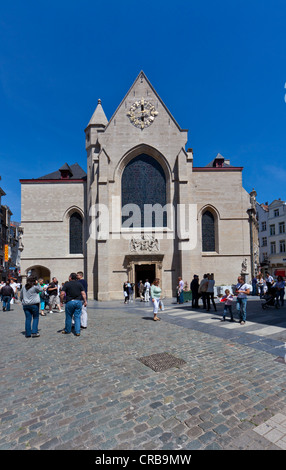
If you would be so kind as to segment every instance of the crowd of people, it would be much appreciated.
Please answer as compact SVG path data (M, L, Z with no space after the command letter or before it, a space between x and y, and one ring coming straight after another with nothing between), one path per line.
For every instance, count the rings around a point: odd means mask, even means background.
M255 287L253 280L251 285L246 282L243 276L238 277L233 293L227 288L219 301L224 303L222 321L225 321L227 316L230 315L230 321L234 321L233 303L236 297L236 309L239 319L240 324L244 325L246 321L247 298L251 294L256 295L257 291L261 298L268 292L274 291L278 302L283 306L284 304L285 280L279 275L276 281L266 272L265 277L260 273L255 280ZM190 290L192 294L192 308L196 309L200 308L199 301L201 298L202 308L209 312L212 306L215 311L217 311L217 304L215 300L215 282L213 274L208 273L203 275L200 281L198 275L194 275L190 285ZM162 291L159 285L159 279L155 279L151 285L147 278L144 284L141 279L137 285L140 301L149 302L149 299L153 304L153 308L154 320L161 320L157 315L159 309L164 310L162 298ZM179 277L176 289L177 299L177 303L181 304L184 303L184 294L188 287L187 283L183 281L182 277ZM123 286L124 298L124 303L132 302L135 285L125 281Z
M245 324L246 320L246 316L247 296L251 294L254 295L259 295L261 299L265 297L268 294L276 298L277 303L283 306L284 304L285 286L286 284L282 276L278 276L276 282L274 279L267 271L264 277L262 273L260 273L253 279L251 284L246 283L243 276L239 276L235 288L234 294L231 293L229 289L226 289L224 294L219 301L224 302L224 308L222 321L225 321L226 315L230 314L230 321L234 321L232 305L235 296L236 298L236 309L239 315L239 320L241 324ZM201 297L202 300L203 308L209 311L210 309L210 302L212 302L216 311L216 307L214 299L214 289L215 283L212 274L204 274L203 279L199 283L199 277L195 275L190 285L190 289L192 292L192 308L199 308L198 302Z
M47 311L51 314L55 309L62 313L65 304L65 325L62 334L70 334L73 327L76 336L80 336L80 330L87 327L87 283L82 272L70 273L69 280L60 286L56 277L52 278L51 282L45 282L42 278L38 279L34 276L29 276L26 283L23 287L12 279L0 283L0 294L3 311L10 311L11 303L21 301L25 315L25 331L26 337L39 337L38 327L40 315L45 316ZM277 303L284 307L285 281L280 274L275 280L267 271L264 276L260 273L253 279L251 285L245 282L243 277L239 276L235 288L235 292L231 293L229 289L225 290L224 295L220 298L220 302L224 302L222 321L226 321L226 316L230 315L230 321L234 321L232 305L236 296L236 308L241 325L246 323L246 316L247 296L251 293L262 298L268 293L275 297ZM201 282L198 275L194 275L190 285L190 290L192 294L192 308L200 308L199 299L201 299L203 309L210 311L212 305L216 312L217 308L214 296L215 281L213 274L204 274ZM147 278L144 283L141 279L137 286L140 302L153 302L153 321L159 321L158 310L164 310L162 291L160 281L157 277L151 284ZM135 284L127 281L123 283L124 303L133 302L135 291ZM186 283L179 276L176 290L177 294L177 303L182 304L184 300L184 293L188 288Z
M190 289L192 293L192 308L199 308L199 299L202 298L203 308L209 311L211 307L211 301L215 311L217 310L216 305L214 298L214 289L215 285L214 274L204 274L202 279L199 283L199 275L194 275L193 279L190 284Z
M16 285L13 289L14 282L9 279L0 285L0 293L3 311L10 311L11 302L16 301L21 301L25 317L25 334L26 338L35 337L39 337L39 319L40 315L45 316L47 311L51 314L55 309L61 312L65 312L65 326L61 333L66 334L70 334L73 327L76 336L80 336L80 332L82 328L87 328L87 283L83 276L82 272L70 273L69 280L60 286L56 277L52 278L51 282L46 282L42 279L32 275L28 277L24 286ZM65 311L62 307L65 306Z
M150 299L151 285L148 279L146 279L144 285L142 280L140 280L137 286L138 292L140 299L141 302L149 302ZM123 285L124 302L125 304L133 302L135 286L135 284L128 281L125 281Z
M282 306L284 306L284 302L285 288L286 284L285 281L281 275L278 275L276 281L274 279L267 271L264 276L260 273L252 279L252 295L259 295L262 299L267 293L271 293L271 295L274 295L278 303Z

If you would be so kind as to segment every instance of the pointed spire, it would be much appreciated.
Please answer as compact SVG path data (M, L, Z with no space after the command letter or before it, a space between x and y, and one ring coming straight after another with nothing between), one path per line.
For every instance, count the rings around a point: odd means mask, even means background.
M99 100L98 98L98 103L96 108L92 116L88 125L93 125L106 126L108 123L108 121L102 107L100 98Z

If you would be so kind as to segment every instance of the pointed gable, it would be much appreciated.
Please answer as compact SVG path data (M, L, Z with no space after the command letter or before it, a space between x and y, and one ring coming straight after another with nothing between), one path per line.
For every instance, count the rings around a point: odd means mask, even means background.
M150 114L150 108L154 106L153 112L157 117L154 116L154 122L160 121L159 115L162 114L161 106L169 118L179 131L184 131L186 130L181 128L172 115L148 79L143 71L141 71L128 91L109 121L107 128L111 126L123 107L126 118L126 122L130 121L132 122L132 108L137 108L133 110L136 116L140 115L141 100L145 101L146 114ZM141 126L135 126L139 128Z

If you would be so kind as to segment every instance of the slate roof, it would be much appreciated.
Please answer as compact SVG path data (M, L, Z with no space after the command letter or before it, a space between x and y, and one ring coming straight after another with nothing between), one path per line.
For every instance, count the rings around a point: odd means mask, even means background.
M73 180L86 179L86 172L76 163L69 166L66 162L60 169L56 171L38 178L36 179L43 180L60 180L61 178L61 171L59 170L69 170L70 172L70 180Z

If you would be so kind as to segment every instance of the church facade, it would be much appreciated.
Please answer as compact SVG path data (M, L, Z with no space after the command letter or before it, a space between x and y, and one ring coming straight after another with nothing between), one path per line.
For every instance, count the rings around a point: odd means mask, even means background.
M213 273L217 285L233 284L239 274L251 275L254 262L253 238L256 225L252 222L255 202L242 185L242 167L234 167L219 154L205 167L195 166L192 148L187 150L188 131L179 126L143 72L140 73L111 118L107 119L100 100L85 130L85 143L87 155L87 173L77 164L71 165L65 164L53 173L37 179L21 180L22 190L22 210L23 246L21 268L23 277L32 272L45 279L56 276L60 282L65 282L72 271L83 271L88 283L88 298L102 300L123 299L123 283L127 280L136 284L141 280L159 278L162 289L167 297L174 296L179 275L188 285L196 273L201 279L204 273Z

